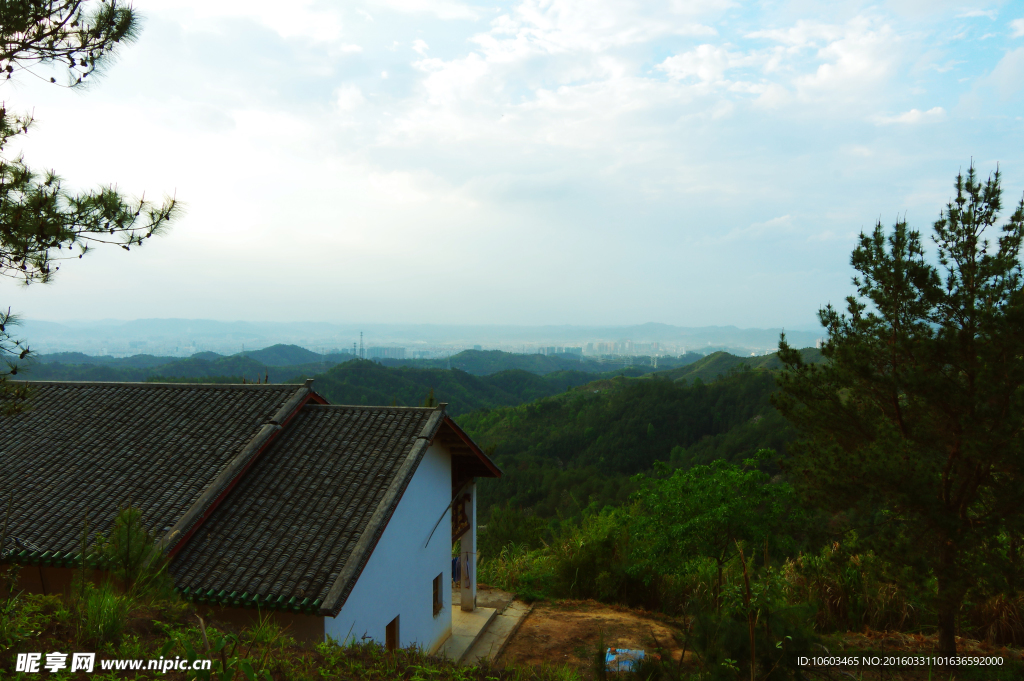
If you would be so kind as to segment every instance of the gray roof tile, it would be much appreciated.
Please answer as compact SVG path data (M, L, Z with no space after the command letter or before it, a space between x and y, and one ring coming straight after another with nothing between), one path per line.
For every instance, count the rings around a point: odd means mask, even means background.
M280 437L264 453L225 500L176 555L170 569L179 588L194 593L247 592L250 597L324 601L349 561L369 557L352 555L364 532L383 532L383 526L371 527L371 520L429 422L440 410L423 408L379 408L306 405ZM434 417L432 431L440 425L440 419ZM403 469L410 478L414 467ZM403 489L409 480L396 481Z
M121 505L131 503L141 509L144 522L157 531L174 524L269 419L301 388L293 385L219 385L35 382L28 412L0 420L0 497L5 514L10 491L15 492L7 536L32 543L47 551L79 551L83 521L88 513L91 529L107 531Z

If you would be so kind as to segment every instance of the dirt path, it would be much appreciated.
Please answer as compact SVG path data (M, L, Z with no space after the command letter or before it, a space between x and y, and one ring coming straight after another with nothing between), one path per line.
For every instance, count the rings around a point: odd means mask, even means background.
M651 650L658 648L668 649L676 661L682 652L680 622L657 614L587 601L538 602L529 616L524 620L498 661L534 666L566 664L579 671L583 679L593 678L593 658L599 638L603 633L606 647ZM879 657L934 656L937 643L936 636L887 632L864 631L823 637L822 642L828 646L820 654L831 656ZM888 681L923 681L936 676L928 667L843 667L826 667L834 678L843 671L857 678ZM1001 656L1007 667L1022 657L1022 651L957 637L960 655L982 657ZM1018 678L1011 670L995 667L989 676L984 669L949 673L941 678L1000 679ZM691 663L692 655L687 651L687 663Z
M656 614L605 605L591 601L538 602L501 655L501 661L534 666L567 664L581 672L584 678L592 677L592 660L599 637L603 634L606 647L651 650L658 646L670 650L676 660L683 651L673 633L673 621Z

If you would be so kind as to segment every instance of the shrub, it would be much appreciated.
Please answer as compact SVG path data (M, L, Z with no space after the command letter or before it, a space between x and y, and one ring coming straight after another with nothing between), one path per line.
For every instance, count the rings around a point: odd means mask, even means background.
M492 559L481 559L478 565L478 577L480 581L516 594L520 599L530 602L554 595L553 586L552 561L545 551L529 551L525 545L510 544L501 549L497 557Z
M546 533L546 522L534 514L507 504L503 506L495 506L491 508L486 525L480 528L478 536L479 553L484 556L497 556L503 548L511 544L522 545L530 549L537 549L541 547Z
M918 623L920 610L906 590L907 580L871 551L857 552L857 536L851 533L844 542L835 542L823 548L818 555L804 555L788 563L786 578L790 589L789 598L791 602L806 602L816 607L815 626L819 632L857 630L866 626L880 630L900 630Z
M133 604L133 600L127 595L116 592L110 583L105 583L97 587L86 583L84 597L79 603L79 613L81 620L81 639L101 643L119 643L125 626L127 615Z
M111 575L130 597L148 599L173 597L174 590L173 581L166 571L167 560L156 544L155 533L148 531L143 523L140 510L128 505L119 512L108 535L97 534L94 552L100 564L110 571Z

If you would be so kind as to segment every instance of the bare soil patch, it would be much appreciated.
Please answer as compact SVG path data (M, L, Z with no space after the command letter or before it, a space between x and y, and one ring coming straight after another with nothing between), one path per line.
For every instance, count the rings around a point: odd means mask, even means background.
M603 634L606 647L650 650L661 648L671 651L675 660L683 651L675 633L678 622L659 614L602 604L592 601L565 601L537 603L507 646L499 661L538 666L544 664L561 666L566 664L578 670L585 679L592 676L592 660L598 640Z
M587 601L538 602L508 644L498 662L531 665L568 665L578 671L585 680L593 677L593 658L599 637L603 634L606 647L647 650L664 649L677 661L683 652L683 621L655 613ZM999 667L941 671L924 666L887 666L839 665L808 670L808 678L835 679L862 679L866 681L909 681L973 679L1005 679L1018 678L1011 668L1014 663L1022 659L1022 649L990 645L981 641L958 637L958 651L961 656L984 657L1002 657L1004 664ZM929 657L936 655L937 635L865 630L822 637L823 648L816 654L826 657L855 656L878 656L882 658ZM697 670L691 652L686 651L684 669Z

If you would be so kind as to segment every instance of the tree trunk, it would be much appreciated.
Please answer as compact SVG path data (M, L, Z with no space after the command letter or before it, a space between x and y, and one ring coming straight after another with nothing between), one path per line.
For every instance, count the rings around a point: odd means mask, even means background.
M715 599L716 613L720 615L721 607L721 592L723 573L722 561L718 560L717 563L717 581L715 591Z
M956 616L957 608L951 604L941 603L939 608L938 617L939 632L938 645L938 655L942 657L955 657L957 653L955 636L956 632Z
M947 541L943 547L940 556L940 564L937 573L937 592L938 599L937 608L939 633L938 642L938 655L942 657L953 657L957 656L956 641L956 619L963 597L963 590L957 587L956 570L956 551L951 542Z

